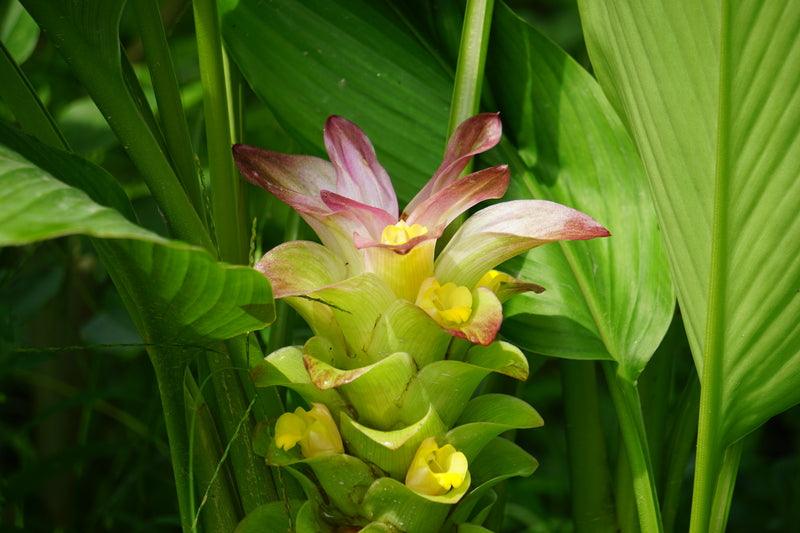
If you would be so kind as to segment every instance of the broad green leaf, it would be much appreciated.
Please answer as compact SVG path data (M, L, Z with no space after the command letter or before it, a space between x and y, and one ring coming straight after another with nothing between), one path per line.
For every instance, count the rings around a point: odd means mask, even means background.
M322 125L329 114L343 115L361 126L375 145L379 159L392 177L400 199L408 201L431 175L442 159L452 81L445 68L441 66L388 3L371 1L281 0L267 3L259 0L223 0L221 4L223 33L232 57L253 89L269 107L283 127L300 141L303 151L322 153Z
M632 141L595 80L568 55L522 20L501 2L496 7L487 62L487 77L504 122L504 132L513 144L506 144L496 157L513 165L510 196L543 198L564 204L589 214L610 230L611 238L543 246L512 264L518 277L544 285L545 293L518 296L512 305L515 312L538 316L526 321L523 314L514 319L530 327L511 327L507 333L523 346L552 356L614 358L622 375L633 382L656 349L671 320L674 301L667 265L644 172ZM559 346L551 328L555 324L571 338L567 346Z
M792 0L759 1L621 2L581 2L581 13L590 54L601 84L616 102L630 128L648 173L666 243L681 308L697 369L702 375L704 403L723 447L734 442L773 415L800 402L800 261L800 127L800 3Z
M25 62L33 52L39 39L39 29L36 23L17 0L11 0L7 2L0 3L0 40L9 52L16 63L21 64Z
M101 253L125 270L125 285L114 268L109 269L123 295L136 303L138 312L134 319L147 322L147 326L140 330L146 341L175 343L190 340L226 339L264 326L274 318L274 307L268 282L256 270L219 263L204 250L181 242L167 240L135 225L117 211L104 205L122 206L123 212L132 213L126 198L114 180L102 170L77 157L43 145L6 125L0 124L0 194L0 246L19 245L66 235L82 234L103 239L95 241ZM66 183L86 187L88 194Z

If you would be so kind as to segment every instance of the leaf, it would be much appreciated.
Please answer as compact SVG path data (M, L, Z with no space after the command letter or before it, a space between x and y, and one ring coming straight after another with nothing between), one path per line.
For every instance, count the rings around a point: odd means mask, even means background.
M367 134L375 145L379 159L391 176L399 197L407 202L439 165L443 153L452 83L450 75L431 55L388 3L359 0L346 2L323 0L302 1L282 0L267 3L256 0L223 0L221 4L223 34L233 59L254 91L270 108L282 126L300 141L302 151L322 153L322 127L328 115L339 114L357 123Z
M109 269L125 298L135 301L139 311L133 319L147 322L147 326L140 329L146 342L175 342L193 340L226 339L264 326L274 319L274 306L269 285L265 278L251 268L232 266L217 262L205 250L177 241L170 241L137 226L113 209L102 204L118 206L132 217L132 211L123 192L112 178L101 169L77 157L44 145L4 124L0 124L0 168L0 246L19 245L66 235L83 234L107 240L95 242L102 254L126 272L123 286L119 269ZM88 194L65 183L86 186Z
M536 410L524 401L511 396L500 394L485 394L470 400L458 421L458 425L447 434L447 441L467 456L468 460L473 460L492 439L509 430L540 427L545 423Z
M367 492L363 504L364 511L371 520L386 522L393 525L402 531L418 533L437 533L451 506L450 505L462 497L470 482L469 475L458 489L454 489L444 495L435 497L421 495L411 490L403 484L391 478L383 478L376 480Z
M695 361L702 378L705 409L712 409L722 445L730 445L774 415L800 402L800 262L796 261L800 248L800 106L796 105L800 87L800 4L791 0L668 3L656 2L581 2L581 13L591 58L601 83L623 112L646 167L667 244L679 301Z
M265 531L286 532L291 531L291 516L287 515L287 510L291 511L292 515L296 514L298 510L305 502L301 500L290 500L266 503L256 508L245 516L238 525L233 533L261 533Z
M529 328L513 327L506 333L522 346L553 356L605 358L609 355L619 363L619 373L634 382L655 350L671 322L674 297L646 179L632 141L595 80L568 55L517 16L501 2L496 6L486 73L504 121L504 132L515 146L506 144L497 157L512 164L511 196L540 198L555 201L585 212L610 230L611 238L543 246L512 263L519 277L544 285L545 293L520 295L513 301L516 312L537 316L530 321L520 314L515 319ZM565 347L559 346L551 328L554 324L574 339Z
M36 23L17 0L11 0L1 15L5 16L0 21L0 40L18 65L24 63L32 54L39 39L39 29Z
M467 495L457 506L448 519L448 524L459 524L467 521L475 508L486 494L498 483L506 479L517 476L529 477L538 467L538 462L524 450L509 440L498 437L490 442L470 465L474 488Z

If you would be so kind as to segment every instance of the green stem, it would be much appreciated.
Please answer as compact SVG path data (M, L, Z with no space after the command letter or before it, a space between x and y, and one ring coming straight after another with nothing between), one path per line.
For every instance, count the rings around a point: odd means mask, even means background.
M720 45L720 63L717 143L709 291L701 374L701 390L695 475L690 526L690 533L705 533L709 531L715 489L726 446L722 432L722 400L724 376L724 340L726 333L725 315L727 280L725 267L728 263L727 208L729 203L730 147L730 128L724 126L730 119L731 97L730 74L736 67L731 52L731 10L729 1L723 0L721 4Z
M263 461L254 452L251 438L253 426L241 382L238 377L238 370L232 367L231 360L224 345L217 345L218 351L210 351L207 357L218 408L217 419L220 423L223 437L230 446L230 456L232 469L244 511L248 513L260 505L276 499L277 494L268 469ZM243 427L240 429L240 420L247 418Z
M220 257L227 262L246 264L248 260L249 233L245 221L245 209L242 184L234 165L231 149L234 140L230 113L231 107L226 79L218 10L215 0L194 0L193 5L201 77L204 93L204 109L211 190L211 205Z
M235 496L227 466L222 460L222 446L212 417L208 407L191 374L187 374L185 385L185 398L187 422L191 432L190 474L194 479L190 487L199 489L203 507L200 512L206 531L233 531L241 518L238 502ZM192 497L192 517L197 515L197 505ZM192 532L197 530L195 518L192 522Z
M0 43L0 77L3 81L0 85L0 97L12 111L15 117L25 131L35 136L45 143L68 150L68 144L50 115L37 96L33 88L1 41Z
M576 532L613 532L617 530L614 508L611 496L611 485L603 431L600 420L599 403L595 365L594 361L583 361L561 360L560 365L562 382L568 457L569 462L573 520Z
M683 392L679 403L672 416L674 424L670 432L665 482L662 507L665 533L671 533L674 529L681 498L681 494L686 468L692 453L697 432L697 408L699 400L699 384L696 378L692 377Z
M637 506L641 531L645 533L660 533L662 529L657 493L651 463L644 421L638 393L636 386L618 375L613 362L605 360L602 365L616 411L633 480L633 488Z
M204 206L188 126L180 96L178 81L174 69L157 0L133 0L133 6L137 15L141 38L151 76L161 123L164 132L166 144L177 175L197 212L204 213Z
M458 125L466 119L476 114L479 108L484 69L494 3L494 0L467 0L465 16L463 25L451 104L448 132L452 134Z
M742 439L727 448L723 457L722 464L716 485L712 507L708 532L710 533L725 533L738 470L742 454L744 439Z
M190 533L192 520L192 499L188 467L189 447L188 430L186 422L183 388L183 379L186 367L184 358L150 346L147 350L156 374L170 449L170 455L176 487L182 529L183 533Z

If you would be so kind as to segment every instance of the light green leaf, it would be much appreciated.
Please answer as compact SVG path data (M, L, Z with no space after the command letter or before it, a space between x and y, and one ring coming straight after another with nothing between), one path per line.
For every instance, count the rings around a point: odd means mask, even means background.
M321 128L328 115L341 114L361 126L375 145L379 159L387 169L402 200L409 200L439 165L444 148L452 81L446 70L434 58L388 3L359 0L347 2L323 0L302 1L284 0L266 3L258 0L223 0L221 4L223 33L232 57L253 89L270 108L283 127L301 141L303 151L321 153L323 148Z
M465 359L467 363L491 369L496 372L506 375L515 379L524 381L528 378L529 372L529 367L527 359L518 347L512 344L504 341L496 341L487 346L475 345L468 350Z
M4 11L0 13L0 40L9 52L16 63L20 65L26 61L34 51L39 38L39 27L17 0L12 0L7 3Z
M608 357L586 333L591 333L620 365L619 372L633 382L649 360L669 326L674 306L674 296L644 172L632 142L595 80L564 52L501 3L496 6L486 72L504 122L504 131L513 144L505 144L497 157L512 164L511 196L550 199L587 213L611 231L611 238L542 246L513 264L518 277L544 285L545 293L518 295L515 304L516 311L551 319L530 321L530 328L510 328L511 339L526 347L549 355L573 357ZM574 355L555 343L550 327L555 320L560 328L572 328L576 337L586 342L570 342Z
M800 241L800 107L796 102L800 91L800 3L792 0L719 2L709 0L697 2L580 2L588 47L601 84L622 109L647 170L665 237L684 321L703 388L701 404L713 419L715 439L725 447L762 424L769 417L800 402L800 294L798 290Z
M118 270L110 270L124 297L136 302L140 312L133 319L148 322L140 331L148 342L176 342L190 340L226 339L264 326L274 318L274 307L268 282L256 270L219 263L202 249L177 241L170 241L137 226L115 210L101 204L118 206L130 215L130 206L116 182L104 171L77 157L43 145L6 125L0 124L0 155L0 246L19 245L66 235L82 234L103 239L95 242L100 253L125 269L125 282L117 277ZM88 194L68 184L86 186ZM20 153L30 157L29 162Z
M338 454L312 458L305 461L312 469L324 490L338 510L355 517L360 511L360 505L368 489L375 479L375 475L367 465L359 459L348 455Z

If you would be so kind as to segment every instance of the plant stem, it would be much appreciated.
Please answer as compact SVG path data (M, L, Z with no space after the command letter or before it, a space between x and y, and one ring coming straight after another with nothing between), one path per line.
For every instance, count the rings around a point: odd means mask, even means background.
M35 136L45 143L64 149L68 149L67 141L60 132L52 118L40 101L31 85L5 47L0 41L0 77L3 81L0 85L0 97L12 111L15 117L25 131Z
M618 375L613 362L603 361L602 366L616 410L633 481L633 489L637 504L640 525L642 533L660 533L662 529L657 493L650 458L646 432L637 387Z
M742 454L744 439L742 439L727 448L723 457L722 464L715 489L709 525L709 533L725 533L738 470Z
M722 432L722 404L726 326L725 319L727 279L725 267L728 263L728 236L726 230L727 225L730 181L730 128L725 126L731 115L730 102L732 89L728 82L735 67L731 52L731 9L729 0L721 1L719 97L716 159L709 291L701 374L701 387L696 464L690 526L690 533L705 533L709 531L715 489L726 445Z
M245 223L245 206L243 200L242 185L235 168L231 150L234 138L231 126L230 105L226 79L218 10L215 0L194 0L193 5L201 77L204 93L204 111L211 191L211 203L218 248L222 259L231 263L246 264L248 260L249 233Z
M192 446L190 458L193 467L190 471L194 478L192 488L198 488L201 498L207 498L200 513L206 531L233 531L241 518L241 511L234 493L229 472L226 463L220 464L222 456L222 446L212 417L208 407L191 374L187 374L185 385L185 397L187 425L192 432L190 437ZM192 516L197 514L197 506L193 497ZM196 521L193 517L192 528L196 532Z
M465 15L462 31L455 77L454 88L451 104L448 136L452 134L460 123L466 119L476 114L479 108L486 54L487 50L493 10L494 0L467 0Z
M188 126L180 96L178 81L174 69L157 0L133 0L133 6L137 15L141 38L151 76L161 123L164 132L166 144L177 175L193 206L198 213L204 213L204 206Z
M603 532L613 532L617 530L617 526L611 494L610 476L603 432L600 420L599 403L595 365L594 361L583 361L561 360L560 365L562 382L568 457L569 461L573 521L576 533Z
M674 530L676 518L680 503L681 491L687 465L692 452L697 432L697 407L699 399L699 383L693 376L685 388L677 408L673 413L673 426L670 433L666 472L662 507L665 533L670 533Z

